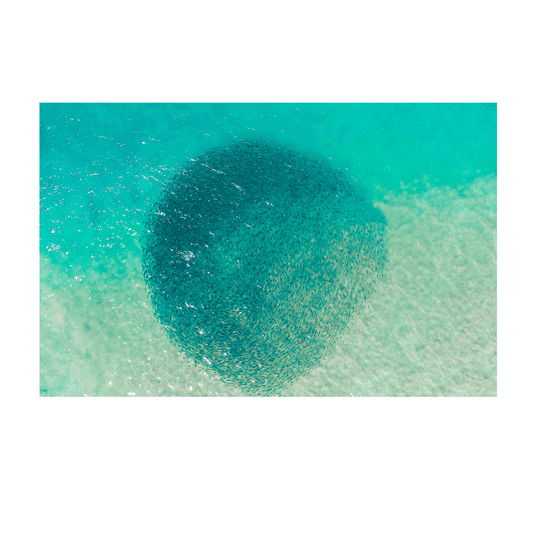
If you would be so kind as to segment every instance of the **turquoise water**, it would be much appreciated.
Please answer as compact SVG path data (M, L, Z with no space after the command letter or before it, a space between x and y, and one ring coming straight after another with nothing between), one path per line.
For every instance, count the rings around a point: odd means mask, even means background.
M191 159L219 145L252 135L329 160L334 167L357 179L372 203L388 220L388 277L349 324L325 361L279 394L283 396L342 396L397 395L496 396L496 105L483 104L42 104L40 112L41 185L40 246L41 270L41 396L239 396L244 394L191 364L164 333L154 314L142 273L141 242L147 212L159 198L163 186Z

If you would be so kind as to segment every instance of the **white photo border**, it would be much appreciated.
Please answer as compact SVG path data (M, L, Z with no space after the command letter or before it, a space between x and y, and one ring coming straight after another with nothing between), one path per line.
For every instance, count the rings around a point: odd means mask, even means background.
M510 84L185 84L181 85L163 84L21 84L18 88L18 230L18 368L17 407L19 417L511 417L516 415L516 200L516 84ZM198 103L211 102L326 103L383 103L390 102L413 103L468 103L489 102L497 104L497 339L497 396L485 398L474 397L432 398L403 397L277 398L195 398L185 397L163 398L110 398L49 398L40 396L39 333L39 104L47 102L128 103L185 102Z

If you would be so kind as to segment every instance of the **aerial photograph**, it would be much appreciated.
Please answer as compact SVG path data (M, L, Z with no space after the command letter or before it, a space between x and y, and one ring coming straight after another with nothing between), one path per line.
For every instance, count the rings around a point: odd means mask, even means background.
M40 143L40 397L303 396L497 396L496 305L497 106L493 103L108 103L41 103L39 113Z

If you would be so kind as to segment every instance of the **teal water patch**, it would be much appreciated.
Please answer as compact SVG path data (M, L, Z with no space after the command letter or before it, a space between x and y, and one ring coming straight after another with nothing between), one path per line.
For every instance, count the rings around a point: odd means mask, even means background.
M326 161L320 162L276 144L255 138L212 149L191 162L166 186L162 199L151 209L144 249L145 276L155 311L170 339L199 366L251 394L275 394L317 365L343 333L352 314L358 311L383 277L386 261L385 216L365 198L365 193L355 180L347 178Z
M368 192L368 199L387 217L390 261L387 282L375 293L365 309L351 320L329 357L281 395L494 395L496 391L496 207L496 105L479 104L300 104L141 104L42 104L40 117L41 169L40 255L41 259L41 395L242 395L215 378L188 364L186 357L170 342L154 315L142 274L141 239L146 215L179 168L208 150L253 134L307 154L315 154L357 180ZM441 332L433 337L431 327Z

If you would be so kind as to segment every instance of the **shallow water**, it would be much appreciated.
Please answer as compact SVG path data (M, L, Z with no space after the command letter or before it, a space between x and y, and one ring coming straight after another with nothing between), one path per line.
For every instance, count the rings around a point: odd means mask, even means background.
M252 133L325 158L358 180L388 221L388 277L353 320L333 351L321 365L280 394L284 396L332 396L405 395L496 396L496 106L484 104L381 104L247 104L239 105L43 104L41 108L41 244L41 396L155 396L238 396L243 394L192 366L163 333L154 315L142 275L140 237L147 212L157 199L162 187L188 160L216 146Z

